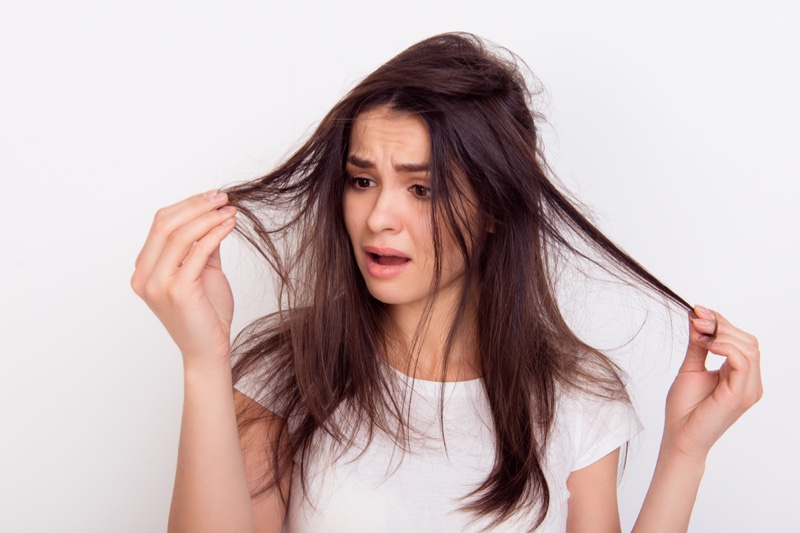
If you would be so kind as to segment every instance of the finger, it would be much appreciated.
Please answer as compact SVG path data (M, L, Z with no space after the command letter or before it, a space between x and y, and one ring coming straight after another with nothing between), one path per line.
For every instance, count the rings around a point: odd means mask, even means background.
M235 226L236 219L232 217L226 219L219 225L213 228L192 246L177 276L182 279L189 280L198 279L205 268L210 267L217 268L221 267L219 247L223 239L229 235Z
M721 340L730 341L734 340L750 351L757 348L757 339L748 333L734 326L719 312L713 311L701 306L696 306L694 311L690 316L692 325L696 327L699 332L708 336L710 341L714 338Z
M696 306L692 321L692 325L696 327L699 332L707 336L705 340L709 342L715 341L726 342L736 343L745 355L751 358L758 358L758 341L754 336L734 326L719 312L713 311L701 306Z
M758 390L758 398L760 398L762 390L760 362L761 357L757 338L750 334L732 325L722 315L718 313L720 324L720 332L715 340L709 347L712 352L716 353L728 345L731 346L746 359L748 366L748 373L751 387Z
M210 268L222 269L220 249L218 245L209 257L206 265ZM236 223L236 219L232 218L223 222L223 226L228 223L232 224L231 232Z
M704 371L708 347L712 342L730 343L735 344L743 354L752 359L758 357L757 339L751 335L735 327L722 315L703 306L697 305L690 314L690 333L689 346L687 350L687 359L681 369L683 371Z
M172 218L186 216L187 211L191 212L194 211L196 215L198 209L202 212L209 209L207 204L211 204L212 208L219 208L227 203L227 194L221 192L217 189L213 189L203 193L197 194L166 207L159 210L165 218Z
M159 209L156 213L148 235L148 239L156 233L159 228L171 231L171 226L175 224L181 225L187 221L180 218L184 219L192 213L187 211L188 209L197 208L208 202L213 206L219 207L223 205L227 202L227 198L216 189L213 189L202 194L198 194L171 205ZM143 255L141 251L136 260L137 267ZM169 220L177 216L174 224L170 224Z
M699 318L690 314L689 319L689 342L685 358L680 368L679 372L701 372L706 370L705 363L707 358L709 342L714 338L709 335L713 330L713 323L705 319Z
M751 406L759 400L763 391L761 381L760 366L757 361L751 361L735 344L718 342L713 342L710 348L712 352L726 358L724 365L729 367L726 379L729 389L735 396L739 405L745 409Z
M703 331L712 337L717 336L719 324L717 314L709 309L700 305L695 305L690 316L699 322L704 323L711 323L713 328L709 331Z
M149 275L162 253L168 238L176 229L207 212L220 208L227 203L227 195L216 190L212 190L202 194L196 195L177 203L159 210L156 214L145 243L136 261L136 268L146 279Z
M719 340L735 340L744 348L751 353L758 350L758 341L755 336L736 327L727 320L722 314L715 312L719 325L719 330L717 336Z
M184 262L194 245L212 230L226 220L234 217L236 212L235 208L231 206L226 206L220 209L208 212L177 229L169 236L161 254L153 270L152 277L156 279L166 279L175 274Z
M690 327L699 334L704 335L709 338L717 337L718 329L718 323L713 320L705 319L697 317L690 317Z
M708 333L707 324L702 323L712 316L716 320L717 329L715 337L707 338L706 346L711 352L727 358L720 369L720 375L728 386L726 389L735 395L735 401L742 412L758 401L763 394L763 389L760 365L760 354L756 337L734 326L720 313L697 306L695 315L697 319L692 321L696 326Z

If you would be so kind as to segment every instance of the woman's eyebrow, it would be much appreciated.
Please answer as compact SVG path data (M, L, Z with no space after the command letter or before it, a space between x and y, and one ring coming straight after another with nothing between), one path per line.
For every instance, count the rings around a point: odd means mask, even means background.
M398 172L409 173L417 173L430 171L430 164L426 162L427 163L401 163L393 165L395 170ZM356 156L349 155L347 159L347 163L362 169L373 169L377 167L374 162L362 159Z

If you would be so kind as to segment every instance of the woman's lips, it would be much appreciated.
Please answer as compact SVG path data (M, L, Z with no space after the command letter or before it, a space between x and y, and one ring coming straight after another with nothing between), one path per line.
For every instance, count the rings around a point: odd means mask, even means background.
M411 263L411 259L400 251L394 249L381 247L367 246L364 250L366 258L366 270L369 275L376 278L390 278L398 275L404 271Z

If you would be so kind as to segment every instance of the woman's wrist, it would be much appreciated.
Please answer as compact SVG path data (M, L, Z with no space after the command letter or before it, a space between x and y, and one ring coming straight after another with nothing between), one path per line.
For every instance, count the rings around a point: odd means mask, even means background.
M658 462L679 466L690 470L703 472L710 449L697 449L690 452L674 443L669 433L665 428L662 438L658 458Z
M700 483L704 473L707 454L689 455L672 445L666 431L662 440L657 462L648 492L632 533L671 532L683 532L687 531Z
M207 383L211 381L216 382L222 380L229 384L232 380L232 371L231 367L230 352L217 356L209 357L209 354L196 355L183 353L184 371L184 378L187 386L195 384Z
M696 493L705 471L705 467L708 453L689 454L673 445L666 432L662 439L655 469L654 478L660 478L667 481L669 485L675 484L681 487L682 491L692 492Z

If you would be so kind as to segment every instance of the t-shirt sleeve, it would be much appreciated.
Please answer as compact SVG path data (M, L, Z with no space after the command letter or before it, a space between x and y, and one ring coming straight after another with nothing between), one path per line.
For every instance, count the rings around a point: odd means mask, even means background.
M274 412L275 406L270 394L264 390L263 380L251 373L240 376L234 385L235 389L264 407Z
M579 470L592 464L628 442L642 430L642 425L632 405L628 402L606 399L585 395L570 402L570 420L574 421L573 434L573 453L574 461L571 471Z
M235 389L278 416L286 417L288 408L284 401L285 397L281 392L287 387L285 372L281 372L275 361L264 357L256 364L251 364L245 369L240 369L234 385Z

